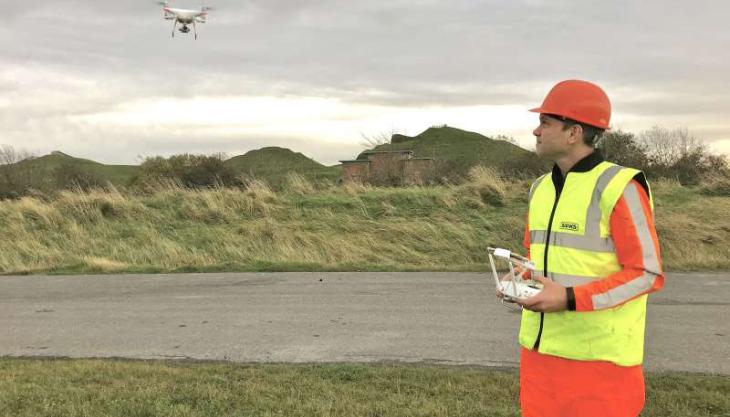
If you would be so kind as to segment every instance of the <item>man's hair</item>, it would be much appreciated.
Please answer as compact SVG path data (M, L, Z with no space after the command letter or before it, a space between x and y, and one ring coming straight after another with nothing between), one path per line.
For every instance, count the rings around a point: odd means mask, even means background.
M583 140L585 144L591 147L595 147L598 143L601 136L605 131L605 130L594 126L588 125L584 123L558 115L552 115L552 114L548 116L555 118L563 123L563 131L567 130L575 125L581 126L583 134Z

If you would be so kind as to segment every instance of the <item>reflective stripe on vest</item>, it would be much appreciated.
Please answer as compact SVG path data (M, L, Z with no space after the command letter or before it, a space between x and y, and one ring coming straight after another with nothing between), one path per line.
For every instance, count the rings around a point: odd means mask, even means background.
M587 172L572 172L567 175L561 196L554 213L552 225L548 225L551 209L555 202L555 187L549 174L538 179L530 190L529 210L530 254L538 271L543 271L545 248L549 246L547 276L564 286L575 286L589 283L621 270L613 240L610 235L610 216L616 203L631 180L642 172L604 162ZM545 313L539 347L541 353L579 360L607 360L626 367L642 363L646 296L641 296L618 307L598 311ZM522 346L532 350L537 338L540 322L540 313L523 310L520 340ZM619 288L594 297L594 306L598 308L636 289ZM638 280L634 285L648 285L649 280Z

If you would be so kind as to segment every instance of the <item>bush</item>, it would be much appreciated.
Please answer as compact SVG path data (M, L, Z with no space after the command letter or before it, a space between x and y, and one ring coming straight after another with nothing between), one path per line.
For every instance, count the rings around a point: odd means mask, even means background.
M11 146L3 144L0 148L0 200L5 199L16 199L27 195L32 188L41 188L40 184L42 176L34 166L30 164L21 163L35 158L35 156L26 151L17 151Z
M718 174L705 177L698 190L704 195L719 196L730 197L730 176Z
M141 185L160 182L162 180L171 180L187 188L208 188L218 186L228 186L236 184L235 172L225 165L222 155L203 155L181 154L166 158L158 156L145 159L140 167L140 173L136 183Z
M667 129L654 126L653 128L640 134L639 139L646 152L647 164L644 170L648 175L654 177L673 178L677 180L683 185L695 185L699 183L701 178L711 173L714 166L715 160L704 143L696 137L690 134L687 128Z
M724 157L710 154L708 147L698 138L692 135L686 128L667 129L656 126L651 129L640 133L638 137L631 133L619 131L605 132L598 147L605 159L623 166L632 167L643 171L651 178L660 178L673 179L684 185L697 185L706 177L711 175L730 176L730 169Z
M62 164L53 170L53 176L55 183L56 189L79 189L85 191L97 188L103 188L106 184L104 180L97 174L74 164Z
M648 162L646 147L638 142L634 134L617 130L604 133L597 148L602 154L605 160L615 163L622 166L646 170Z
M434 163L434 176L437 182L444 184L448 184L461 183L463 180L463 176L459 174L460 167L457 161L437 159Z
M520 179L533 179L551 170L552 163L541 158L532 152L521 152L513 156L512 156L505 160L500 164L499 169L505 175L511 178Z

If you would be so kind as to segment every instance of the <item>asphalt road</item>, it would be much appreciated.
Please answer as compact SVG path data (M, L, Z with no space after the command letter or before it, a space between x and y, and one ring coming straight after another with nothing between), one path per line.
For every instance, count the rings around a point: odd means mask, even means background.
M496 300L487 274L467 273L230 273L210 274L0 277L0 356L122 357L127 358L182 358L244 362L353 362L394 361L462 365L517 366L519 315L505 310ZM647 324L646 367L650 370L676 370L730 374L730 273L718 274L669 274L664 290L650 297Z

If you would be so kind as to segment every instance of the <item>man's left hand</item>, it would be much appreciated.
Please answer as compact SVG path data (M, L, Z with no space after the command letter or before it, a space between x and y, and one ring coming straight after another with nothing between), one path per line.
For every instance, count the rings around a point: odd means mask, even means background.
M533 276L533 280L540 282L543 286L543 290L538 294L528 298L520 300L514 300L519 304L523 306L524 308L534 312L557 312L567 310L567 293L565 287L551 280L541 276Z

